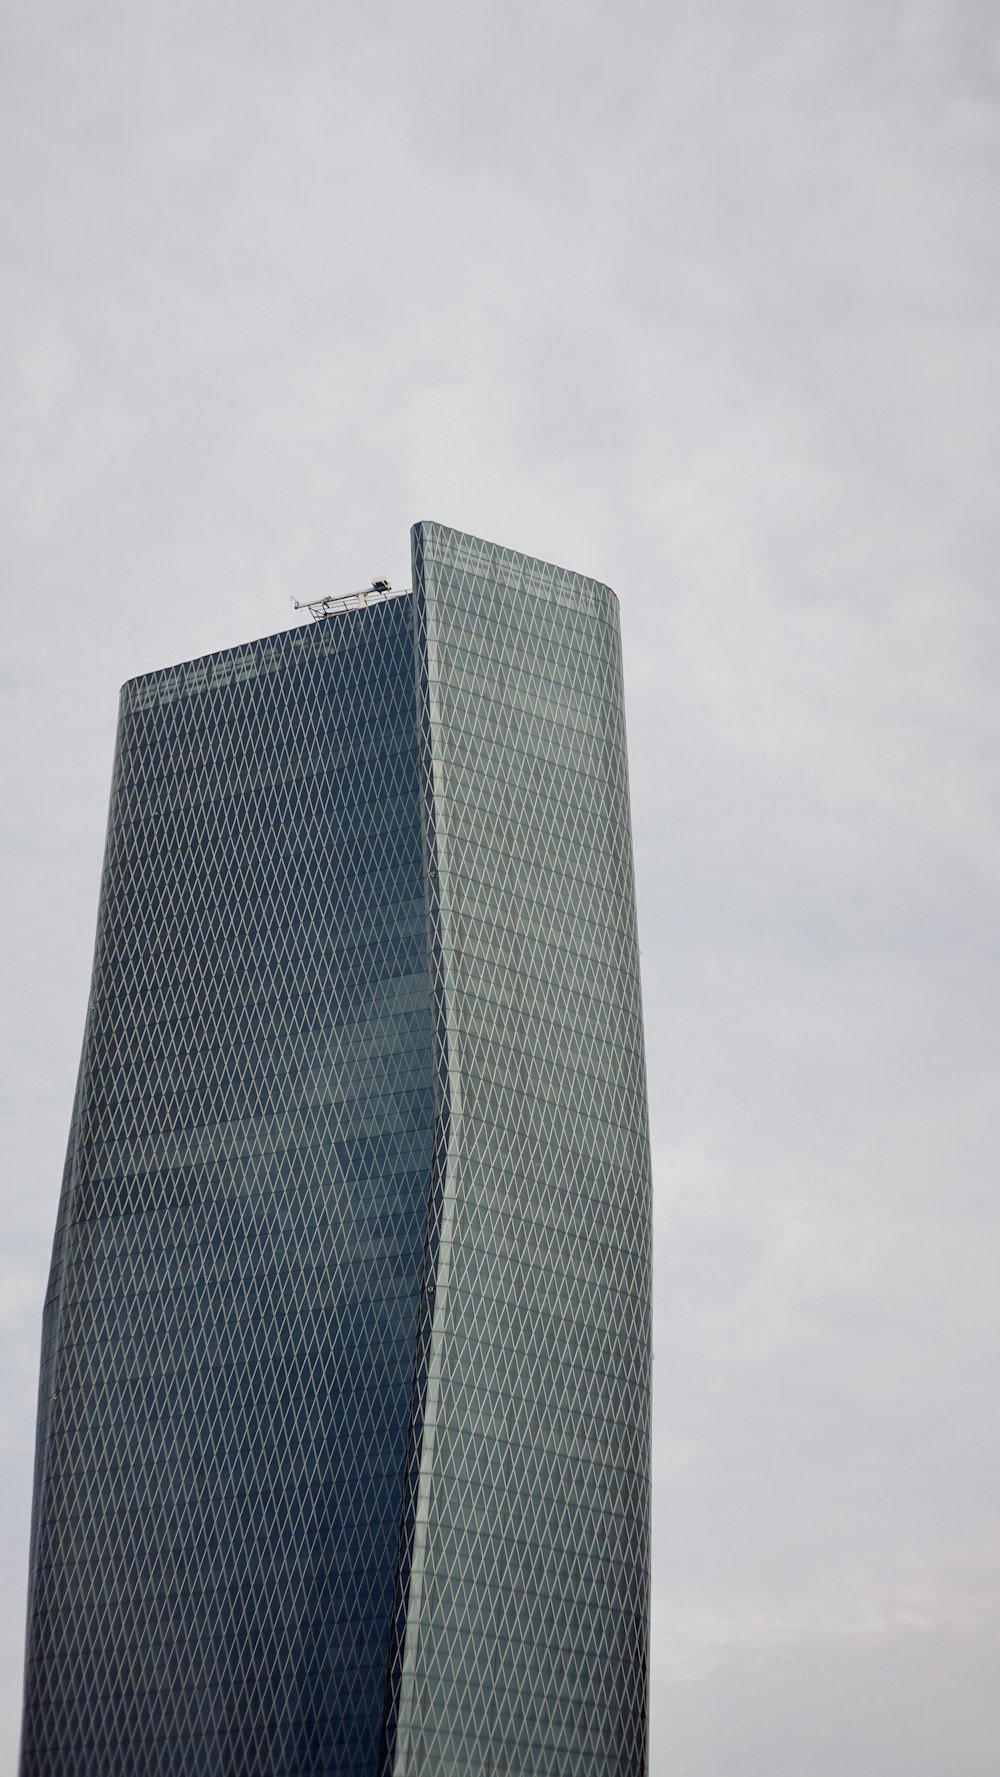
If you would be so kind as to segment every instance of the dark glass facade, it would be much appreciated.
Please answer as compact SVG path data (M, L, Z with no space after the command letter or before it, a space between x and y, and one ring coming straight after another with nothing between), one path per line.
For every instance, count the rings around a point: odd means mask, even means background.
M616 602L599 584L431 524L413 530L414 592L128 684L122 699L93 982L46 1308L30 1582L23 1777L250 1777L438 1777L442 1773L642 1773L646 1763L649 1459L649 1162Z

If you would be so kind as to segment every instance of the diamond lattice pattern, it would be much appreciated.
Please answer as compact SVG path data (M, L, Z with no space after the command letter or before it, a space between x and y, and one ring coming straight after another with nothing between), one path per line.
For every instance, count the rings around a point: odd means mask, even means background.
M132 682L123 697L93 984L45 1317L29 1609L23 1777L370 1777L638 1775L646 1760L649 1492L649 1166L617 609L606 587L442 528L415 527L413 595Z
M414 593L426 636L427 705L449 1063L451 1120L406 1642L400 1682L396 1777L637 1775L645 1768L648 1664L650 1200L648 1137L617 609L612 593L594 582L430 524L414 528Z
M410 598L406 597L136 681L124 688L94 978L46 1315L31 1587L23 1777L284 1777L373 1771L378 1757L433 1134L432 1054Z

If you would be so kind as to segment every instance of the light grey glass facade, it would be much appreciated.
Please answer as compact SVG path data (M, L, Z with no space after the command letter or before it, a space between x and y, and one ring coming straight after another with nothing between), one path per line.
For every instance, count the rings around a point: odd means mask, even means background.
M363 1774L640 1774L646 1767L649 1554L650 1182L617 607L607 587L431 523L413 528L413 593L131 683L123 693L93 985L46 1311L30 1582L23 1777Z

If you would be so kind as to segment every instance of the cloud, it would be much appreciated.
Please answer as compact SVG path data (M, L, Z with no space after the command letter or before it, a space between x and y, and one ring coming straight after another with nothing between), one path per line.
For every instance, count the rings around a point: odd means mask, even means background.
M968 1638L1000 1617L1000 1550L995 1546L985 1551L969 1551L948 1570L930 1573L917 1555L884 1572L861 1571L844 1574L826 1595L743 1602L734 1600L708 1608L696 1604L686 1610L683 1601L659 1601L653 1612L652 1665L672 1684L696 1684L729 1662L761 1662L804 1647L825 1647L832 1653L844 1643L868 1647L917 1635Z
M292 599L386 573L405 584L409 522L429 514L600 575L621 593L657 1200L654 1771L860 1777L992 1777L996 1767L996 1363L1000 1330L989 1257L997 1244L997 700L998 238L994 223L1000 91L997 14L984 0L627 4L344 5L130 6L16 0L4 16L4 475L4 868L7 1253L0 1288L11 1446L0 1567L10 1596L23 1596L37 1328L86 1000L118 685L132 674L282 627ZM20 1649L9 1641L2 1716L16 1735Z

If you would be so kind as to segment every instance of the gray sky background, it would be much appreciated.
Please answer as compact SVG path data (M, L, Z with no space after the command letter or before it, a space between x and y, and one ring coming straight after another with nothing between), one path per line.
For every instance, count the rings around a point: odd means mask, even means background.
M1000 1767L1000 1497L998 1226L998 536L1000 13L988 0L616 0L428 0L6 0L2 26L3 576L3 1072L9 1143L3 1186L0 1765L14 1769L39 1319L87 993L118 689L124 677L285 626L292 598L352 587L383 571L407 583L409 523L430 516L608 579L622 598L657 1202L653 1777L995 1777Z

